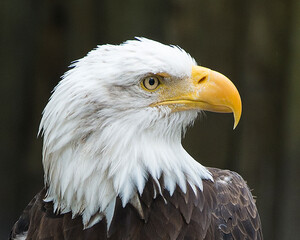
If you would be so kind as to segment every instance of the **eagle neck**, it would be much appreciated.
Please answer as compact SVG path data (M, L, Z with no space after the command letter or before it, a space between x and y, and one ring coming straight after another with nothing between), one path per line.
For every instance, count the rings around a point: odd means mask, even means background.
M186 152L181 143L182 126L177 126L172 122L172 128L164 121L155 124L142 127L138 122L129 124L136 127L128 128L126 122L122 119L103 124L94 131L84 135L74 141L70 141L55 152L48 148L44 149L44 157L45 179L48 189L46 201L54 201L54 210L63 213L71 211L73 216L82 215L84 227L90 227L105 217L109 225L113 216L116 199L120 197L124 208L129 202L138 195L142 195L146 183L150 177L158 183L160 179L164 180L158 185L168 190L171 196L178 185L184 193L188 183L196 193L196 188L202 190L202 179L211 179L211 175L207 169L197 162Z

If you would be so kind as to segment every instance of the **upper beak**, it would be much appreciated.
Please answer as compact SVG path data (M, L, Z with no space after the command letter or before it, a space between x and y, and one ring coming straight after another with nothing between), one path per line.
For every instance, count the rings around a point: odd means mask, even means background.
M240 96L238 91L233 83L226 77L220 73L203 67L197 66L192 67L192 80L195 86L198 90L196 99L202 103L201 108L208 111L226 113L234 113L234 128L237 126L241 116L242 109L242 105Z
M242 108L241 99L238 91L232 82L228 78L221 74L215 71L203 67L197 66L192 66L192 72L191 77L189 80L188 86L182 86L184 87L177 86L181 89L180 91L176 90L176 94L169 98L165 99L156 105L166 105L164 104L172 105L175 111L177 110L198 109L215 112L226 113L233 113L234 117L234 128L237 126L241 116Z

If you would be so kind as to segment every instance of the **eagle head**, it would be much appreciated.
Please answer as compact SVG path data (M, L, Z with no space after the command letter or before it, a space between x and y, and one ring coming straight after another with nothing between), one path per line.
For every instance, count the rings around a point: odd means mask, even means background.
M179 47L166 45L144 38L138 38L119 45L102 45L91 51L86 56L72 64L72 68L64 74L62 79L56 87L44 111L40 126L43 137L43 162L47 192L46 201L53 201L55 210L61 213L72 212L73 216L82 215L84 227L89 227L105 217L109 225L113 215L116 198L120 197L124 206L138 194L142 194L146 181L150 177L156 181L163 179L159 185L173 194L176 184L185 192L187 183L194 189L202 189L202 179L211 179L211 173L187 153L181 145L182 132L191 124L202 110L233 113L235 119L234 128L238 124L241 114L241 101L237 89L225 76L210 69L198 66L193 58Z

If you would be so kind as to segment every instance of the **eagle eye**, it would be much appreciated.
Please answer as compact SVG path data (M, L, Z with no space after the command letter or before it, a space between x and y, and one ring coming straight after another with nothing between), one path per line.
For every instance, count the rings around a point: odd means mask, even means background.
M155 76L149 76L145 78L144 78L142 82L142 87L146 90L151 91L155 90L159 87L160 83L160 81L159 77Z

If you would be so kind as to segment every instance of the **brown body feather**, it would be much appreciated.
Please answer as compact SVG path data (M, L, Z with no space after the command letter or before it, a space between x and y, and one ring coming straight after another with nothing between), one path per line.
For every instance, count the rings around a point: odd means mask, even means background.
M253 198L246 183L237 173L226 170L209 168L214 178L214 182L203 180L203 191L198 190L197 197L189 185L185 195L178 186L171 197L167 190L162 190L162 194L159 194L159 186L150 177L142 195L138 197L135 203L128 203L124 209L119 198L116 202L115 213L109 231L107 231L106 220L104 219L90 228L83 230L82 220L80 216L72 220L71 213L57 215L53 213L52 202L46 204L43 200L46 191L42 190L28 205L21 216L12 229L10 239L14 239L18 235L28 231L26 239L49 239L53 240L70 239L74 240L78 239L101 240L109 239L114 240L122 239L139 240L169 240L178 239L193 240L237 239L242 240L262 239L262 232L260 220Z

